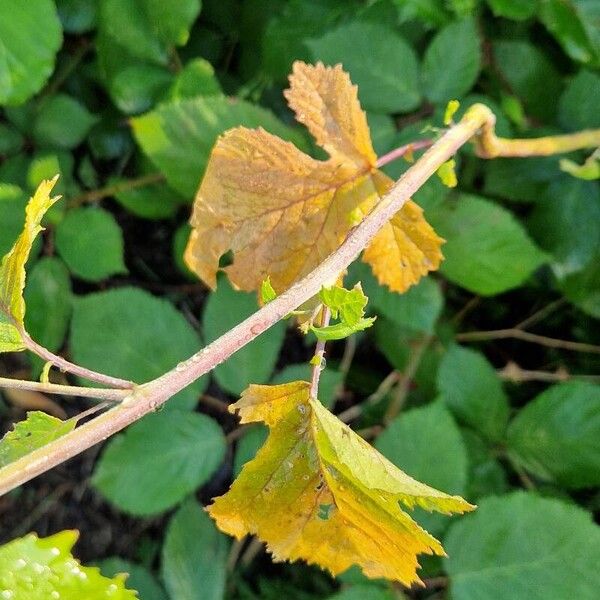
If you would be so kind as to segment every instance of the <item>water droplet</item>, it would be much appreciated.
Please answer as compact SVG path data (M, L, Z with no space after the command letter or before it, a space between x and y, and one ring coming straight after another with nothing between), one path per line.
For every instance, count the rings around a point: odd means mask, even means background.
M308 481L310 478L310 476L306 474L303 476L303 480Z
M24 559L20 558L15 561L15 569L18 570L19 570L25 567L27 563L26 562Z
M54 556L58 556L60 555L60 551L58 548L54 547L50 549L51 554Z
M326 358L324 357L322 357L320 363L319 368L321 371L325 370L326 366Z
M177 372L180 372L184 370L186 367L186 366L185 362L179 362L175 368L176 373Z
M51 594L51 598L54 600L58 600L60 597L60 593L57 591L52 591Z
M9 599L13 598L14 595L13 591L9 590L3 590L1 594L3 599L9 600Z
M306 409L305 405L301 404L300 403L297 407L298 412L302 413L300 414L305 414L306 410Z
M261 324L256 324L252 326L250 330L253 335L257 335L261 333L263 330L263 328Z

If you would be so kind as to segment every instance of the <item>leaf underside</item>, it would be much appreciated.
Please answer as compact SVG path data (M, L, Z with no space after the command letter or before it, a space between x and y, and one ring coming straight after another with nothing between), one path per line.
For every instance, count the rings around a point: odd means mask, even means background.
M316 141L329 155L329 160L315 160L292 145L261 129L252 130L240 127L227 131L216 143L196 198L191 221L193 228L185 255L188 266L211 288L215 287L220 258L228 251L233 251L234 262L225 269L234 286L247 291L258 290L268 275L275 290L281 292L310 272L342 243L354 225L368 214L392 185L392 180L376 169L376 160L365 115L359 104L356 88L340 65L327 67L320 63L314 66L296 61L285 96L298 121L306 126ZM428 272L437 269L442 258L440 248L442 241L424 219L420 208L410 200L375 238L362 258L372 266L379 282L401 293Z
M250 386L232 409L240 414L242 423L263 421L270 427L270 435L254 460L247 463L227 494L216 499L208 510L221 530L239 539L247 534L255 534L266 543L275 560L303 560L320 565L335 575L357 563L370 578L384 577L406 584L419 583L417 553L445 555L441 544L417 524L402 508L422 507L427 510L448 513L469 511L475 508L458 496L450 496L416 481L401 471L315 400L309 398L309 384L304 381L275 386Z

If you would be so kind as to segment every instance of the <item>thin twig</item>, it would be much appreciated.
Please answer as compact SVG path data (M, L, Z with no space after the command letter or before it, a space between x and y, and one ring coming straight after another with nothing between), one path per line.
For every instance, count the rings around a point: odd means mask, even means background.
M128 389L133 388L135 384L130 381L114 377L97 372L75 364L51 352L33 340L23 328L17 325L22 341L26 348L46 361L50 362L62 371L68 372L91 381L115 388Z
M119 193L164 182L166 177L161 173L150 173L135 179L131 179L123 181L95 190L88 191L76 196L69 201L69 207L76 207L86 203L95 202L107 197L112 197Z
M423 140L419 140L406 144L395 149L378 158L376 165L378 169L399 158L410 154L415 151L430 147L435 141L431 139L425 139Z
M383 419L384 424L389 424L398 414L403 406L409 391L411 383L421 362L425 352L432 340L432 336L427 336L420 340L411 353L407 364L401 379L396 388L396 391L389 404Z
M535 370L529 370L523 369L514 362L510 361L504 368L497 371L498 376L502 379L514 383L522 383L534 381L554 383L575 380L595 382L600 382L600 375L572 374L567 371L564 367L558 369L554 372Z
M501 330L479 331L460 333L455 336L456 341L470 342L503 339L516 339L549 347L558 349L562 349L579 352L600 354L600 346L585 343L553 338L527 332L517 328L510 328Z
M561 298L557 300L550 303L534 313L522 321L515 325L515 329L523 329L539 322L544 319L550 314L562 306L566 303L566 298Z
M200 402L222 413L229 413L229 407L230 405L226 402L217 398L207 394L203 394L200 399Z
M45 393L71 396L93 398L103 400L109 400L113 402L119 402L131 392L121 389L115 389L93 388L63 385L51 383L45 383L8 378L0 377L0 388L16 389L33 391Z
M321 371L324 369L324 359L326 343L324 340L318 340L315 349L315 353L311 362L312 364L312 369L311 384L309 394L311 398L316 399L318 396L318 390ZM327 306L323 306L322 309L320 325L322 327L328 327L331 315L330 310Z

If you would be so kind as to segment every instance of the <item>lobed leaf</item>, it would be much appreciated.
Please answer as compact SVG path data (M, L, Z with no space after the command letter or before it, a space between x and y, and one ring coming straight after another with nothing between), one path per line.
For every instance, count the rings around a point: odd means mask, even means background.
M24 349L20 329L24 325L25 303L23 296L26 276L25 267L35 238L42 229L41 222L44 215L51 206L58 200L59 196L51 198L50 194L57 181L57 177L50 180L42 181L26 208L26 215L24 229L9 252L4 257L0 266L0 352L20 351Z
M357 90L341 66L327 67L320 63L314 66L296 62L285 95L298 121L306 126L317 142L329 155L328 161L315 160L295 147L261 129L252 130L241 127L226 132L217 142L212 152L205 175L197 195L191 221L193 229L186 252L186 260L190 268L210 287L215 287L220 258L230 250L234 255L233 263L225 269L235 287L245 290L257 290L269 275L274 289L280 292L308 273L340 245L356 222L371 211L380 197L388 191L393 182L375 168L376 160L365 115L357 99ZM394 220L393 234L383 232L372 242L376 250L365 253L365 260L371 264L381 281L397 291L403 291L428 271L437 268L441 259L439 248L441 241L425 221L419 208L409 201ZM381 250L391 248L403 259L392 263Z
M249 533L255 534L266 543L275 560L295 560L301 558L310 563L317 563L335 575L357 563L368 577L383 577L400 581L407 585L420 581L416 573L418 553L444 555L441 544L416 524L402 508L419 507L445 513L470 511L474 507L458 496L450 496L416 481L398 469L309 395L310 384L300 381L278 386L250 386L230 409L240 414L242 423L263 421L270 427L270 435L254 460L247 463L227 494L216 499L208 509L220 529L238 539Z

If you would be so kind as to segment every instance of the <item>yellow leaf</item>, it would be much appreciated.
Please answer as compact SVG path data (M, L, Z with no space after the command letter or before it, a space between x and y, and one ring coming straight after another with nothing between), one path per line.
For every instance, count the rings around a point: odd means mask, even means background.
M437 269L443 258L440 248L445 240L437 235L424 218L422 209L410 199L404 206L378 233L363 253L363 261L371 265L373 272L380 284L386 285L393 291L401 293L417 282L429 271ZM377 187L382 196L393 183L391 179L381 173L378 176Z
M247 534L255 534L266 543L275 560L303 560L320 565L335 575L357 563L369 578L385 577L408 585L420 581L416 573L418 553L444 555L441 544L412 520L402 508L412 509L416 506L445 513L469 511L475 508L460 497L447 495L416 481L401 471L315 400L309 398L309 384L303 381L276 386L250 386L232 408L240 414L242 423L264 421L270 428L269 437L254 459L247 463L227 494L216 499L208 510L221 530L239 539Z
M23 297L26 276L25 267L33 243L38 233L42 231L41 222L46 212L61 196L51 198L50 194L59 176L57 176L50 180L42 181L26 208L26 215L24 229L9 252L2 260L0 267L0 352L19 351L24 349L19 328L23 326L25 311L25 303Z
M452 122L453 117L454 115L460 107L460 102L457 100L450 100L447 105L445 110L443 122L444 122L444 125L449 126Z
M441 164L437 171L437 174L444 185L450 188L456 187L458 182L455 170L456 164L455 159L451 159Z
M215 288L220 256L231 250L234 256L233 263L225 269L233 285L244 290L258 290L268 275L275 289L282 291L311 271L327 256L337 249L352 228L370 212L381 196L377 183L383 176L376 168L376 160L365 115L358 101L356 88L340 65L327 67L320 63L314 66L296 62L285 95L298 120L307 127L317 142L329 155L328 161L315 160L288 143L260 129L252 130L241 127L226 132L216 143L195 201L191 222L193 229L185 254L187 264L208 286ZM417 273L423 273L421 263L414 266ZM439 243L437 236L432 243Z

